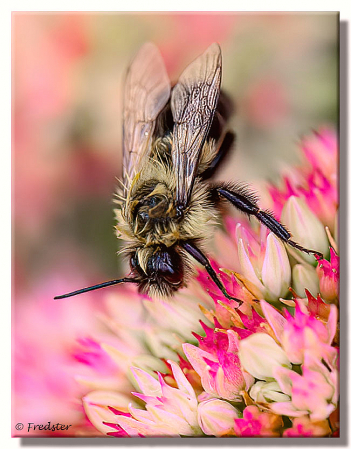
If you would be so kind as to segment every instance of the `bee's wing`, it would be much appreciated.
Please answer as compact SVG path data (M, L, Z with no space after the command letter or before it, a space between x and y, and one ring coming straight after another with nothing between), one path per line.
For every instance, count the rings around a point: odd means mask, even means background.
M220 91L221 75L221 51L218 44L212 44L205 52L186 68L180 77L178 82L172 91L171 102L171 107L174 121L172 155L173 165L177 178L176 195L178 204L186 206L191 193L203 144L206 138L213 119Z
M169 99L170 93L170 82L161 56L156 46L151 43L146 43L141 48L129 68L126 77L124 95L123 124L123 182L127 189L137 172L140 170L141 162L150 152L151 139L153 132L156 118Z

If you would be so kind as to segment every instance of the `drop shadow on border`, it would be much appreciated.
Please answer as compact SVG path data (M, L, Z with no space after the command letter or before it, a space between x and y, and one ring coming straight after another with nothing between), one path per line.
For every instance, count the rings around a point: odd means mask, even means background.
M339 226L341 246L340 257L340 325L341 329L340 342L340 389L342 393L340 399L340 437L331 439L327 438L286 438L224 438L220 439L214 438L135 438L131 439L125 438L118 441L114 438L39 438L35 437L21 438L20 447L41 446L83 447L134 446L230 446L243 447L254 446L258 447L271 446L271 447L304 445L313 447L334 446L343 447L348 445L348 434L347 430L348 414L347 400L348 394L348 342L347 338L348 320L348 308L347 299L348 285L347 274L348 270L347 261L348 246L347 229L347 217L348 213L347 202L347 196L348 178L347 173L348 157L347 153L348 143L348 131L347 127L348 119L348 75L347 71L348 63L348 22L343 21L339 23L339 84L338 88L339 106L339 122L340 156L339 181L340 203Z

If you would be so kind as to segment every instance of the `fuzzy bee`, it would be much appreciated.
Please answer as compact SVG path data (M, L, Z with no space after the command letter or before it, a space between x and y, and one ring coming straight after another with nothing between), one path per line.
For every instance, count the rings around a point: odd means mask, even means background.
M254 196L245 188L232 184L214 184L209 181L234 142L234 134L225 128L231 112L230 102L220 89L222 61L219 44L213 44L184 70L176 85L172 88L160 53L153 44L147 43L140 50L128 70L125 83L123 119L123 180L117 194L117 235L126 242L123 251L129 258L131 271L128 277L106 282L56 297L58 299L117 284L129 282L138 284L140 292L153 297L169 297L186 285L193 272L193 260L204 267L214 282L227 298L234 299L227 292L203 251L202 245L208 238L220 217L219 202L226 200L243 213L255 217L284 242L301 251L322 256L318 252L304 248L291 239L291 235L283 225L276 220L270 212L260 209Z

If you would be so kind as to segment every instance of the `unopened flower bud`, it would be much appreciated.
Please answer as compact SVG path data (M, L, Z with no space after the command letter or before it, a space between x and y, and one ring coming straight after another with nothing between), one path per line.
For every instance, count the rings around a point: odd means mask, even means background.
M276 381L272 382L258 381L251 387L250 391L250 395L252 399L256 402L282 402L289 401L290 397L282 392L280 386Z
M273 371L275 367L279 366L292 367L284 351L269 335L262 333L256 333L240 341L239 346L239 355L241 363L244 369L257 379L266 380L274 378Z
M291 196L287 201L282 211L281 220L291 232L294 240L304 247L313 250L326 254L328 250L328 242L324 227L317 217L309 208L306 204L303 199L293 196ZM301 256L310 263L313 263L316 259L312 256L301 252Z
M320 291L322 298L328 303L337 301L338 295L339 268L339 258L333 249L331 247L330 252L330 262L324 259L319 261L317 267L317 274L319 279Z
M293 287L296 293L301 297L305 297L305 289L307 289L312 295L316 296L319 290L319 283L317 274L314 268L307 265L297 264L293 267L292 273L293 275Z
M239 417L237 411L233 406L227 402L219 399L211 399L199 404L198 409L198 422L203 432L207 435L213 435L219 437L233 433L234 420Z
M284 296L285 295L290 284L291 274L291 269L286 250L282 242L272 233L270 233L267 238L267 243L265 256L262 268L262 281L269 293L268 299L274 299L280 296Z
M238 241L238 254L242 272L245 277L260 290L265 299L272 301L276 300L281 296L285 295L290 284L291 274L291 268L284 244L272 233L268 234L264 247L264 252L254 255L251 249L245 245L242 237Z

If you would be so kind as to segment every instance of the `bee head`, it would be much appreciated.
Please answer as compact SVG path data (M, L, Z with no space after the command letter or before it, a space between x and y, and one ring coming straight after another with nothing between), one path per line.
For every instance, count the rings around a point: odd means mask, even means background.
M133 275L139 280L139 291L147 294L151 296L171 296L180 288L184 285L184 264L181 256L173 247L169 248L164 246L153 248L141 248L131 255L130 264Z

